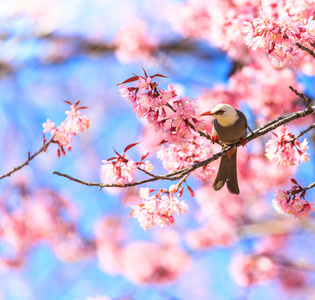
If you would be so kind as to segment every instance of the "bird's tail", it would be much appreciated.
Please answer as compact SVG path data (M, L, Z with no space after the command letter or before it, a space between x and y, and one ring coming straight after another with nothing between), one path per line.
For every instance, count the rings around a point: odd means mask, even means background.
M228 152L227 155L223 155L221 158L219 167L217 175L215 180L213 184L213 189L215 190L219 190L224 186L225 182L226 182L228 190L233 194L239 194L239 189L237 175L237 168L236 163L237 159L237 149L234 150L236 151L232 150L230 151L234 151L230 157L229 159Z

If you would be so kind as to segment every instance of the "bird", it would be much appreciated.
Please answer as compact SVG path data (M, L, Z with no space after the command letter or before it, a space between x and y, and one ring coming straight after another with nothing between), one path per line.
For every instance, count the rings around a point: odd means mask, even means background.
M212 122L213 126L212 129L212 142L217 139L227 145L229 145L241 141L245 145L244 139L247 135L247 128L248 128L246 116L240 111L228 104L222 103L217 105L209 111L203 113L199 116L213 116L214 118ZM217 191L223 188L225 182L230 193L238 195L240 193L237 176L237 148L234 148L221 157L218 172L213 184L213 189Z

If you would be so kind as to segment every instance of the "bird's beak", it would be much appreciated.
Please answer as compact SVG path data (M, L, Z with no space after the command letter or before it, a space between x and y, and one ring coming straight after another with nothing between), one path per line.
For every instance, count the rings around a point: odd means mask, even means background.
M210 111L207 112L205 112L200 115L201 116L212 116L215 114Z

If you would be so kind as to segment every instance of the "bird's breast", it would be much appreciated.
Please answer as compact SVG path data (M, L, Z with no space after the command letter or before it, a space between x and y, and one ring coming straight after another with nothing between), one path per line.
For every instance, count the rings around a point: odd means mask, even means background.
M223 126L217 121L219 120L214 119L213 122L212 134L218 137L219 140L226 144L230 144L234 143L247 136L246 122L247 121L240 119L230 126Z

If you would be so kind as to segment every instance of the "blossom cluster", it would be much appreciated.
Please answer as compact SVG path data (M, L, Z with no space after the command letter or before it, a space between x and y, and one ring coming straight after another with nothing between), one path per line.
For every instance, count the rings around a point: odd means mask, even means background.
M311 15L307 20L300 18L296 18L296 16L280 16L276 18L262 10L259 17L249 22L245 22L242 31L245 35L244 41L246 45L254 50L261 48L267 51L271 59L273 65L278 66L296 61L298 58L297 54L299 49L296 44L297 42L307 47L311 45L315 37L315 21Z
M180 247L174 244L174 239L172 239L173 244L159 243L154 243L147 241L131 241L127 243L124 238L124 234L126 230L126 226L116 217L108 216L96 224L95 230L96 240L96 246L100 269L109 274L122 275L135 284L161 284L170 283L178 279L188 268L190 260L190 256ZM163 231L163 237L167 236L165 231Z
M156 50L157 46L152 38L148 33L146 24L143 20L137 19L136 20L132 20L132 22L121 29L116 36L114 41L116 48L115 52L119 60L123 62L130 62L136 60L143 60L147 62L152 61L154 56L153 54Z
M123 155L121 155L115 151L118 156L117 157L113 157L107 160L102 160L103 163L102 168L102 175L104 180L108 179L118 184L123 186L127 183L133 183L134 181L135 171L139 168L145 172L150 172L153 170L153 166L149 160L143 161L149 154L149 152L146 152L143 154L140 162L136 162L130 159L128 159L124 156L129 149L138 144L139 143L135 143L127 146L124 151Z
M299 267L299 265L288 259L286 255L281 255L281 253L287 253L287 244L288 240L286 235L277 235L270 235L259 240L255 247L254 253L249 254L235 253L232 257L230 268L230 273L232 278L239 286L246 287L258 284L266 284L266 282L277 278L282 288L289 292L296 292L307 286L305 271Z
M123 98L125 98L129 104L133 109L133 113L137 113L139 118L146 118L148 122L154 126L157 131L161 131L165 140L170 144L182 144L193 138L194 134L194 130L197 131L201 130L206 126L203 122L196 119L196 110L197 106L196 99L189 100L189 97L184 97L178 96L172 84L169 84L167 90L159 89L157 83L151 81L155 76L166 77L160 74L156 74L148 77L145 71L145 77L139 76L135 76L128 79L119 85L120 92ZM128 87L123 84L132 82L137 81L134 87Z
M61 259L67 261L79 260L90 255L94 251L92 245L82 237L76 227L76 208L66 199L51 189L39 189L34 191L20 181L17 196L18 201L14 206L3 200L0 206L0 227L1 243L11 251L3 251L0 256L0 269L8 267L11 268L23 265L27 253L33 249L37 244L45 242L49 243L56 255Z
M275 262L270 258L266 255L244 255L241 253L237 253L233 258L230 267L230 271L231 275L234 280L238 285L243 287L250 286L254 284L259 284L271 279L275 278L278 274L279 268Z
M255 115L259 123L264 123L278 117L280 115L286 114L296 110L303 109L301 101L296 101L296 96L287 86L293 86L297 89L303 89L297 80L296 75L292 68L284 68L278 69L273 67L269 62L268 57L263 57L252 63L248 63L231 76L226 90L223 91L226 93L231 93L231 97L227 98L229 104L238 106L239 101L243 101L249 104ZM216 92L215 96L218 102L222 99L226 100L226 96ZM283 99L286 99L286 105L283 105Z
M174 222L174 214L180 215L180 213L187 213L188 205L184 201L180 201L175 197L173 193L167 190L161 189L154 195L150 194L155 190L151 190L148 188L141 188L139 194L143 201L143 203L139 205L132 206L132 211L130 215L137 219L143 229L147 230L149 228L153 226L160 226L169 225Z
M296 189L292 189L291 191L288 191L281 189L276 190L276 197L272 200L272 204L275 209L278 213L287 215L299 220L304 219L308 219L310 211L315 211L315 209L313 206L315 203L309 202L304 199L305 192L300 195L296 194Z
M104 177L104 179L109 179L120 185L124 185L128 182L133 184L134 178L134 173L137 168L137 163L130 159L126 159L124 158L118 157L116 161L105 160L101 160L104 165L102 165L102 173Z
M234 61L238 61L246 64L256 62L260 60L269 54L272 59L273 65L285 64L294 61L294 66L300 68L304 72L310 75L314 75L315 69L312 57L305 51L299 51L295 43L297 42L311 49L310 45L314 39L314 1L310 0L303 0L299 1L293 0L236 1L225 1L213 0L213 5L209 6L205 1L189 0L184 3L172 5L171 9L169 9L169 19L175 30L179 31L185 38L204 39L226 52ZM269 46L272 53L268 53L268 50L258 52L252 51L252 47L244 43L244 35L249 45L254 44L257 48L262 43L265 47ZM261 40L268 41L264 44ZM267 31L263 30L264 25ZM262 10L262 15L258 15ZM284 58L284 62L279 60ZM261 22L266 20L265 24Z
M273 133L272 139L266 143L266 156L270 161L274 160L279 164L285 165L295 165L301 162L301 161L306 162L310 159L306 152L309 147L307 145L308 143L306 137L302 143L299 142L295 139L293 134L289 132L287 126L283 125L283 126L277 128Z
M62 122L59 126L55 127L55 125L49 118L43 125L44 130L42 131L45 133L50 132L53 137L53 141L57 143L59 147L57 151L57 156L60 157L61 153L65 155L65 150L66 148L69 152L71 149L72 136L76 135L80 131L82 132L90 126L90 122L88 118L84 115L82 116L80 110L88 108L86 107L77 107L81 101L77 100L74 105L68 101L64 101L71 106L71 110L66 112L66 120Z
M178 145L172 144L167 147L162 146L157 152L157 156L162 162L165 169L169 171L179 170L190 166L197 162L202 161L210 157L212 153L210 145L204 137L199 136L195 136L184 145ZM210 180L215 171L215 168L209 164L209 165L199 168L193 172L194 175L204 181Z

